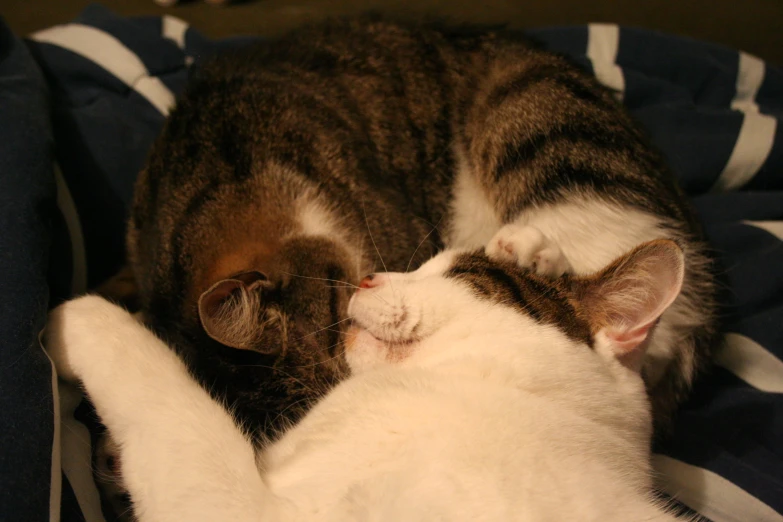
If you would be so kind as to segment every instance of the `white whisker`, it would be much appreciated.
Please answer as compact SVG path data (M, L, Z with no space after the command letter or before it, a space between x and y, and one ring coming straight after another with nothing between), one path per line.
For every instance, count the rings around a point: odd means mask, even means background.
M296 342L316 334L322 331L330 329L330 328L339 324L351 320L350 316L343 319L334 323L318 329L295 340L294 342Z
M364 203L362 201L362 206L366 224L369 236L377 253L385 272L389 272L382 257L375 241L374 240L369 224ZM393 294L395 293L393 284L390 278L389 283Z
M432 227L429 233L428 232L418 245L411 256L405 270L406 274L407 273L414 258L419 249L432 233L436 230L443 218L442 216L437 224Z
M329 282L340 283L340 284L354 288L358 288L360 287L349 282L340 280L325 278L315 277L311 276L307 276L281 271L281 273L294 277L313 280L319 280Z

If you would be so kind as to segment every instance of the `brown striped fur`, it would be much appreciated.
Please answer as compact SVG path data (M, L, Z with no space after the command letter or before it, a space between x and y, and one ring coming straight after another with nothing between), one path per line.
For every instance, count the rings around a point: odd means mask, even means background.
M682 255L679 247L671 240L656 240L642 244L617 258L609 265L597 273L581 276L569 274L554 279L540 275L513 262L488 256L482 251L460 253L445 275L468 284L480 297L512 308L542 324L555 326L574 341L593 347L597 332L626 322L626 313L635 313L644 307L644 302L653 297L648 290L662 283L656 278L658 265L666 264L661 261L672 257L670 265L675 266L681 263L676 257Z
M481 252L460 255L446 275L466 282L481 296L512 307L540 322L557 326L572 340L593 346L593 333L591 329L591 319L575 299L568 277L553 280L520 268L514 263L490 259Z
M195 374L217 396L222 397L248 427L267 437L286 425L345 374L341 354L345 312L350 289L364 274L380 269L402 271L415 266L441 248L455 222L450 208L458 150L505 223L522 210L579 196L615 202L665 217L675 236L689 247L686 293L704 310L704 328L688 334L686 349L694 354L694 368L684 373L676 362L652 394L658 420L666 419L686 393L694 374L707 358L714 329L712 282L694 218L666 165L612 94L565 58L538 49L516 33L403 25L370 18L331 22L298 30L278 40L255 44L199 66L167 122L138 181L128 235L129 260L137 281L141 305L152 326L176 346ZM275 318L252 343L261 350L235 350L213 340L202 329L197 303L201 294L219 281L249 271L262 272L269 280L257 318L260 324ZM532 310L546 318L570 321L568 334L580 339L587 335L584 322L552 285L530 276L521 295ZM334 233L318 236L302 234L299 206L304 198L323 210Z

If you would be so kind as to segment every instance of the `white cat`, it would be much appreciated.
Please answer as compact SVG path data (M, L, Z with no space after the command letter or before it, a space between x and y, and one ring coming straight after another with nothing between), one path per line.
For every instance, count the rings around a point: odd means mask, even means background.
M438 255L415 272L379 274L365 279L351 300L349 312L355 321L346 348L353 375L335 388L294 427L258 455L231 415L192 379L182 361L166 345L121 308L93 295L69 301L52 312L45 341L60 377L82 383L120 448L123 478L133 498L135 514L142 521L490 521L677 521L652 496L649 462L651 427L648 399L638 371L654 325L681 290L684 269L683 254L674 242L661 240L643 244L590 277L544 278L507 260L523 256L515 239L531 231L506 229L485 253L451 250ZM538 272L560 271L564 265L556 248L536 257Z

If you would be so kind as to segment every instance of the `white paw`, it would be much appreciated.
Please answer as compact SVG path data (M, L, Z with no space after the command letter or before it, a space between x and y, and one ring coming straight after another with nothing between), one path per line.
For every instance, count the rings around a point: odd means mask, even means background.
M44 346L55 366L59 377L72 382L83 380L83 371L95 356L95 351L101 347L95 342L99 332L104 332L123 321L133 320L131 316L121 308L98 296L88 295L65 302L51 311L42 338Z
M510 224L501 228L490 241L485 250L486 254L492 258L516 262L519 266L528 268L539 275L556 278L571 270L570 265L558 246L535 227Z

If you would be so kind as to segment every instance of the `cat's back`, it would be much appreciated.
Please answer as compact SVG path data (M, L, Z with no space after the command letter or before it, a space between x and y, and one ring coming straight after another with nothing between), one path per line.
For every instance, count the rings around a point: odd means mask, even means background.
M270 157L290 164L306 175L316 175L316 165L304 165L304 158L294 157L293 147L312 148L314 135L330 140L333 147L355 145L332 153L359 154L360 168L354 175L360 179L371 170L375 182L389 174L388 170L421 170L420 163L445 154L438 139L450 140L450 121L457 101L459 79L479 68L470 56L486 53L494 39L489 31L442 32L433 26L402 24L373 17L334 19L298 29L276 39L256 43L224 52L195 66L187 86L173 110L151 156L150 175L165 179L193 181L194 170L177 166L177 162L193 166L203 162L222 162L234 168L231 172L207 171L211 180L229 181L248 174L249 162L260 164ZM394 157L408 144L419 157ZM368 147L375 158L363 157L361 146ZM165 161L167 169L156 169L158 156ZM241 157L244 150L256 152L253 158Z
M603 458L609 453L616 459L633 458L631 447L624 452L622 438L552 400L487 380L412 369L408 371L373 371L341 384L264 455L268 482L274 492L297 506L312 506L311 520L472 520L627 520L633 509L649 509L638 493L649 489L647 475L618 473ZM600 440L606 451L596 451L595 442ZM596 499L613 499L614 505Z
M469 65L461 42L480 41L482 36L450 37L427 27L412 27L370 18L335 20L298 29L281 38L258 43L220 55L196 65L185 90L170 115L137 182L128 237L129 256L140 285L142 302L157 314L171 314L177 303L156 303L167 296L194 294L185 275L198 273L214 262L208 254L242 242L233 236L255 227L263 238L275 234L266 221L287 222L297 218L286 214L298 196L309 189L336 209L339 218L351 223L367 223L374 230L388 228L387 221L399 224L393 240L380 241L379 247L388 265L393 254L406 262L411 252L385 243L416 244L430 231L426 223L440 223L450 204L448 187L453 176L452 120L458 100L457 84ZM184 283L172 284L174 270L181 270ZM423 218L408 225L410 214Z

